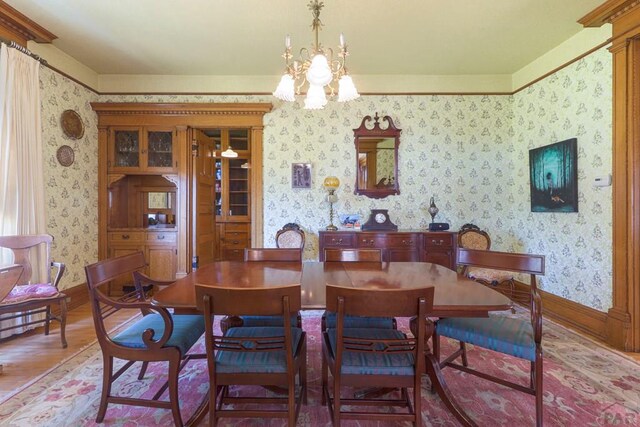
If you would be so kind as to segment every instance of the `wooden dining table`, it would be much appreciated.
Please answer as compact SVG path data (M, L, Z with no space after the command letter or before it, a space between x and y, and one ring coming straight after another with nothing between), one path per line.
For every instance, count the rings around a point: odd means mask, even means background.
M434 286L433 310L429 315L433 317L487 317L491 311L502 311L510 309L512 304L509 298L489 288L479 284L445 267L435 264L419 262L350 263L330 262L248 262L223 261L211 263L200 268L155 293L152 298L153 304L174 309L176 313L197 313L195 291L195 285L229 288L252 288L273 287L301 284L301 301L303 309L321 309L325 307L325 288L327 284L363 289L407 289ZM447 407L463 425L472 426L477 424L460 408L447 386L439 365L429 350L425 356L427 371L436 391ZM428 337L432 335L435 325L428 319L427 329Z

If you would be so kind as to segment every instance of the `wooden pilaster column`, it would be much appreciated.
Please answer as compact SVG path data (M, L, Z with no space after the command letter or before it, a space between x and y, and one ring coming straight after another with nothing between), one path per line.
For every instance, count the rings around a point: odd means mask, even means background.
M599 26L605 23L611 23L613 28L612 46L609 48L613 56L613 284L612 307L608 312L607 325L607 341L614 347L627 351L640 351L640 0L609 0L583 18L579 22L585 26Z

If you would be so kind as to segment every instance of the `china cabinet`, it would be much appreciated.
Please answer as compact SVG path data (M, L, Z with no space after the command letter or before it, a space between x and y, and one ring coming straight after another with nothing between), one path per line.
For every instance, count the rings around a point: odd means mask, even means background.
M147 261L146 273L156 279L172 280L188 274L201 258L204 264L213 259L239 257L249 245L261 246L263 233L262 208L262 161L263 116L273 108L270 103L90 103L98 118L98 258L103 259L141 250ZM221 152L230 147L239 155L234 158L222 157ZM111 286L116 292L121 286Z

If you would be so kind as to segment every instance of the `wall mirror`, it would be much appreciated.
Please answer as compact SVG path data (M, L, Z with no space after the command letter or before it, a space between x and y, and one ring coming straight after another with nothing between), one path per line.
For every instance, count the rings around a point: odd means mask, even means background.
M372 198L382 198L392 195L400 194L398 179L398 151L401 129L397 129L390 116L379 117L377 112L374 117L368 116L364 117L360 127L354 130L356 153L356 183L354 193Z
M148 192L148 209L171 209L171 192Z

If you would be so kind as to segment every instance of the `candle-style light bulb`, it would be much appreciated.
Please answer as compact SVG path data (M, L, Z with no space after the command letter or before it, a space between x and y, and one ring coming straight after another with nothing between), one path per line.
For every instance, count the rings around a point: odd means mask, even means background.
M340 46L344 46L345 42L343 33L340 33L339 39L340 43Z
M290 36L288 35L286 35L285 40L285 44L286 48L290 48L291 47L291 43Z

